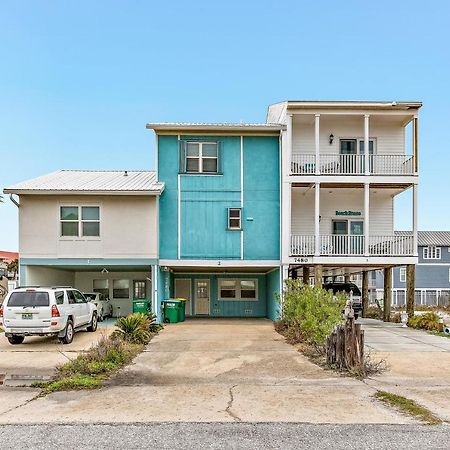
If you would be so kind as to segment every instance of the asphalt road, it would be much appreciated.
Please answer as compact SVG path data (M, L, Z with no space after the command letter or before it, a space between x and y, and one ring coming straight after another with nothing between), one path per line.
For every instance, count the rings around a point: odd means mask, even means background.
M116 425L99 424L93 425L9 425L0 427L0 440L2 448L13 449L119 449L259 449L410 449L450 449L450 426L374 425L323 425L272 423L251 424L247 423L160 423L162 424Z

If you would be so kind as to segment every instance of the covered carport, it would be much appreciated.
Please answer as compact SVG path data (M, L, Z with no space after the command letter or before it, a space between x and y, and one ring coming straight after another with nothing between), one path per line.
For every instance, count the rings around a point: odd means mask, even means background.
M113 308L113 317L125 316L133 312L133 300L148 300L152 305L152 310L155 311L155 300L153 280L156 265L154 260L107 261L103 260L66 259L66 260L40 261L20 260L20 272L21 286L71 286L83 292L97 292L109 299Z

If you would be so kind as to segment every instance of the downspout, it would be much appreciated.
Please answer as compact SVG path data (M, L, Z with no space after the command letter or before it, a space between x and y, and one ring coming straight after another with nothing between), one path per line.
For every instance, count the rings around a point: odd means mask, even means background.
M16 200L14 199L13 194L10 194L10 199L18 208L20 207L20 203Z

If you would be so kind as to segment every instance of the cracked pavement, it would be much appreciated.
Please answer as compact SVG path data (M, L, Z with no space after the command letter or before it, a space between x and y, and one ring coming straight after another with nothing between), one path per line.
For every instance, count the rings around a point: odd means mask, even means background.
M380 423L403 424L413 423L412 419L399 414L373 398L373 388L355 379L339 376L313 364L275 332L271 321L263 319L193 319L182 323L167 326L136 359L133 364L120 372L102 389L91 391L59 392L30 401L37 393L32 390L1 388L0 403L14 402L14 409L6 408L0 411L0 423L124 423L171 422L281 422L338 423ZM14 400L22 396L22 400Z

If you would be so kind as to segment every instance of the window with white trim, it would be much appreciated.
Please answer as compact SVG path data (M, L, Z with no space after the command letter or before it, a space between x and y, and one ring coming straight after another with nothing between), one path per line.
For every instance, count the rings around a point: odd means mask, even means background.
M440 247L432 246L428 246L423 248L423 259L441 259L441 249Z
M100 208L97 206L60 206L60 237L100 237Z
M231 230L241 230L242 226L242 209L240 208L228 208L228 229Z
M406 282L406 267L401 267L399 273L399 278L402 283Z
M218 146L217 142L191 142L187 141L186 146L185 173L207 173L214 174L218 173Z
M219 291L219 299L225 301L229 300L234 301L258 301L258 281L255 279L218 279Z
M450 282L450 267L449 269L449 284Z

